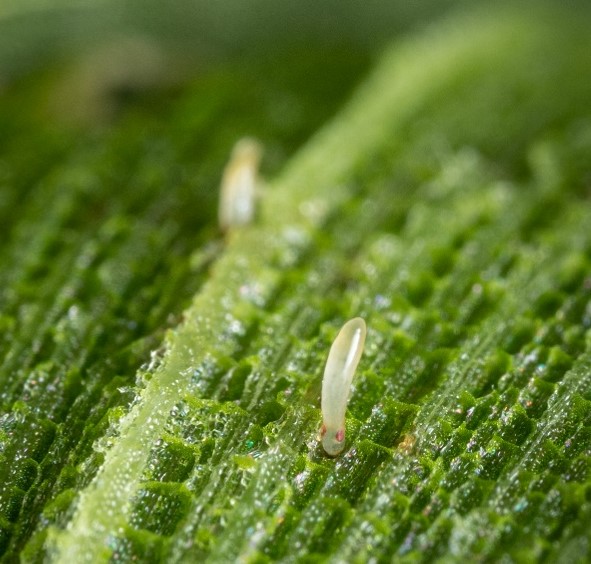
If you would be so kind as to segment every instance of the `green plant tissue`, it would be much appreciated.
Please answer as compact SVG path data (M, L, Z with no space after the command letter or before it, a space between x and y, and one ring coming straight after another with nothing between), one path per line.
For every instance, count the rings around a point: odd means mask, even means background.
M591 34L591 12L584 2L499 3L429 2L411 8L403 2L336 3L228 2L60 2L52 6L32 1L0 7L0 556L3 562L97 563L102 562L588 562L591 557ZM359 315L367 323L367 338L347 407L345 451L329 458L319 444L321 379L329 349L343 323ZM220 180L235 141L248 135L264 147L256 213L251 223L222 232L217 225Z

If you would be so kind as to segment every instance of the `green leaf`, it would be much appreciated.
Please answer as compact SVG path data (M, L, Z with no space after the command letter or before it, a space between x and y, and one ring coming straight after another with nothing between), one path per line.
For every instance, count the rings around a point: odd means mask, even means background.
M586 561L590 558L591 478L591 197L591 46L589 9L543 5L532 11L521 7L464 9L394 42L357 86L375 48L356 45L327 50L321 62L313 45L211 66L174 95L167 80L162 90L134 93L129 102L112 97L106 107L120 106L115 115L93 113L94 133L80 122L75 128L19 108L19 99L44 104L66 85L81 93L57 71L14 84L4 94L0 120L15 136L1 142L6 190L0 208L6 236L0 244L2 417L0 421L0 547L7 561L103 562L440 561ZM327 458L318 441L321 376L328 349L342 323L361 315L369 325L366 345L349 402L345 451L337 458ZM268 177L255 223L221 236L215 226L218 178L235 139L247 134L257 136L267 148L262 170Z

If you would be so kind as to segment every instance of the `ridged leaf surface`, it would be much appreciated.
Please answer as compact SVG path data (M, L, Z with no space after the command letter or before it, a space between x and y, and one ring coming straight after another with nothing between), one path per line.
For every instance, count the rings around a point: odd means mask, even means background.
M344 103L344 97L368 63L368 50L342 48L326 54L323 65L307 50L212 70L181 91L131 106L112 126L91 135L40 127L34 116L25 125L14 111L22 92L36 92L40 82L7 92L1 118L13 141L1 140L6 188L0 207L4 236L0 245L1 365L0 545L7 561L104 562L192 562L585 561L590 557L591 485L591 41L588 10L545 8L532 12L513 8L461 11L392 44ZM346 450L336 458L327 457L318 442L321 377L329 347L344 321L361 315L369 326L366 345L348 404ZM265 182L255 223L220 236L216 228L217 183L233 140L244 134L256 135L266 147Z

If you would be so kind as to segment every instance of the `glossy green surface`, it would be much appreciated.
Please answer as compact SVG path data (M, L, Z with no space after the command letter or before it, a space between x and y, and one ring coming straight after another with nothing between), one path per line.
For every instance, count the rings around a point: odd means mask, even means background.
M366 77L370 50L338 48L318 58L310 47L209 70L186 87L129 100L112 123L90 132L50 126L32 112L26 120L14 108L39 94L39 82L5 92L0 120L14 135L0 141L4 162L0 286L1 367L0 545L7 561L100 562L246 562L533 561L586 561L590 557L591 479L591 43L588 11L556 8L527 11L502 9L457 13L392 45ZM343 322L356 315L365 318L369 330L348 408L345 451L331 460L318 443L321 377L328 349ZM245 133L260 138L267 150L262 172L268 177L255 224L221 238L216 228L217 183L233 142Z

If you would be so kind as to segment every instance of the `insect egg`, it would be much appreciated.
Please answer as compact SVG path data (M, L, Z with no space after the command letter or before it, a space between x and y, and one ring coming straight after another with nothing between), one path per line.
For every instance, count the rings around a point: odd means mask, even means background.
M323 376L321 404L323 422L320 432L323 447L327 454L334 456L338 455L345 447L345 414L352 380L363 351L366 334L366 324L362 318L358 317L348 321L340 330L331 347Z
M243 138L237 142L233 149L230 160L225 167L221 183L218 216L220 228L224 231L237 226L245 225L251 222L254 216L256 192L258 177L258 167L262 152L262 148L259 142L250 138Z

